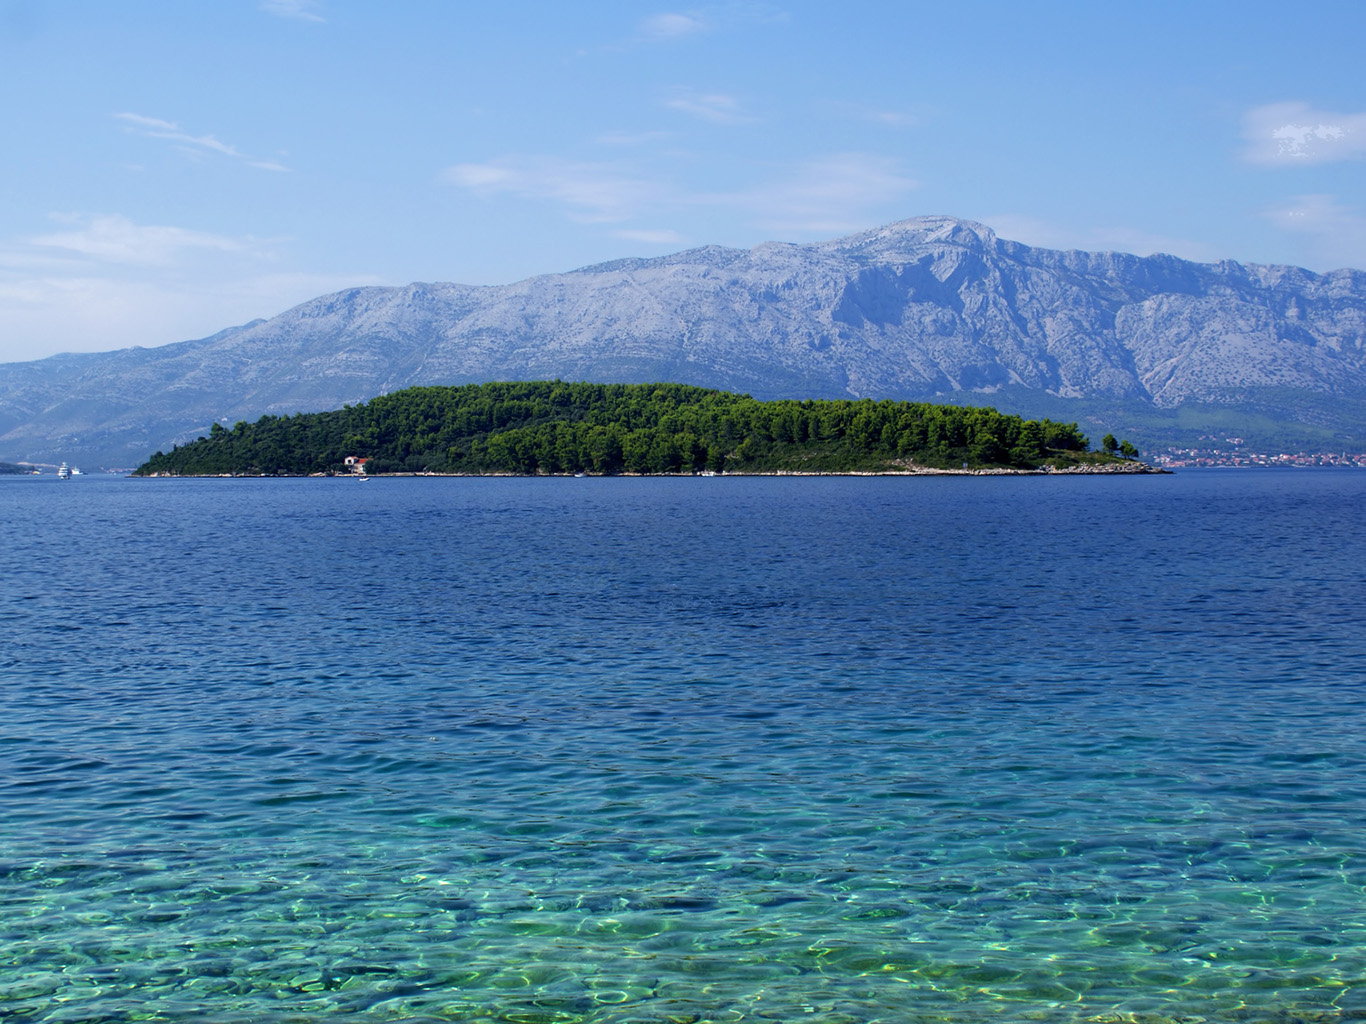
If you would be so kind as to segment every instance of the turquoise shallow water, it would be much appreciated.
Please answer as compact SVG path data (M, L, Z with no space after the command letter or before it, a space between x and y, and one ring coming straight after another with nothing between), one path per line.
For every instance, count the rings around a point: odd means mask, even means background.
M0 637L0 1019L19 1021L982 1021L1352 1020L1366 1018L1366 541L1360 528L1366 473L1194 472L1158 479L299 480L0 482Z

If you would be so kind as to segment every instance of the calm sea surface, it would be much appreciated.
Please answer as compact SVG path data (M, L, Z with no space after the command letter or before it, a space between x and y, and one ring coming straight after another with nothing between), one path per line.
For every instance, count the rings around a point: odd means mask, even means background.
M1366 1019L1366 473L1358 471L1193 471L1162 478L165 480L0 478L0 1017L9 1022L193 1021L832 1022L1338 1021Z

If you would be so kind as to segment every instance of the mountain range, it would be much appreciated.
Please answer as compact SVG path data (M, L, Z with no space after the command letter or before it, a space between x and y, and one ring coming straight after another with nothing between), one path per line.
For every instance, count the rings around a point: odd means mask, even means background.
M1027 416L1046 416L1132 437L1148 448L1234 431L1264 444L1327 450L1366 445L1366 272L1347 269L1320 274L1297 268L1036 248L999 238L986 226L948 217L924 217L823 243L768 243L746 250L709 246L651 259L624 259L502 286L439 284L357 288L313 299L268 320L259 320L195 341L0 365L0 459L136 465L155 451L206 433L211 423L338 407L412 385L554 378L603 382L675 381L750 393L757 398L890 398L987 405Z

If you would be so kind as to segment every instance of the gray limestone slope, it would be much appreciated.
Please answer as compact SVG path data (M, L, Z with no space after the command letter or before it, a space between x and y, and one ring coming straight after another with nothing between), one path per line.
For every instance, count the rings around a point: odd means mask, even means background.
M770 243L748 250L705 247L654 259L628 259L492 288L434 284L355 289L314 299L273 318L176 345L0 365L0 459L77 459L124 466L205 431L210 422L337 407L411 385L547 378L633 382L671 380L748 392L758 397L854 397L970 400L1020 411L1113 408L1162 411L1197 405L1257 409L1261 415L1333 426L1338 409L1366 410L1366 273L1349 270L1317 275L1297 268L1192 263L1171 257L1044 250L998 239L987 227L946 217L926 217L811 246Z

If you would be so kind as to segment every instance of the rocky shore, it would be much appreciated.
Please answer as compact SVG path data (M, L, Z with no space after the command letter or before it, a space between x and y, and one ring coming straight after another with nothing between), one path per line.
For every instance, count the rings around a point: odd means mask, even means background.
M998 467L954 469L908 465L904 468L895 470L832 472L781 470L766 472L726 472L727 476L981 476L1041 476L1064 475L1170 475L1170 470L1139 462L1082 465L1064 468L1043 467L1036 469L1021 469Z

